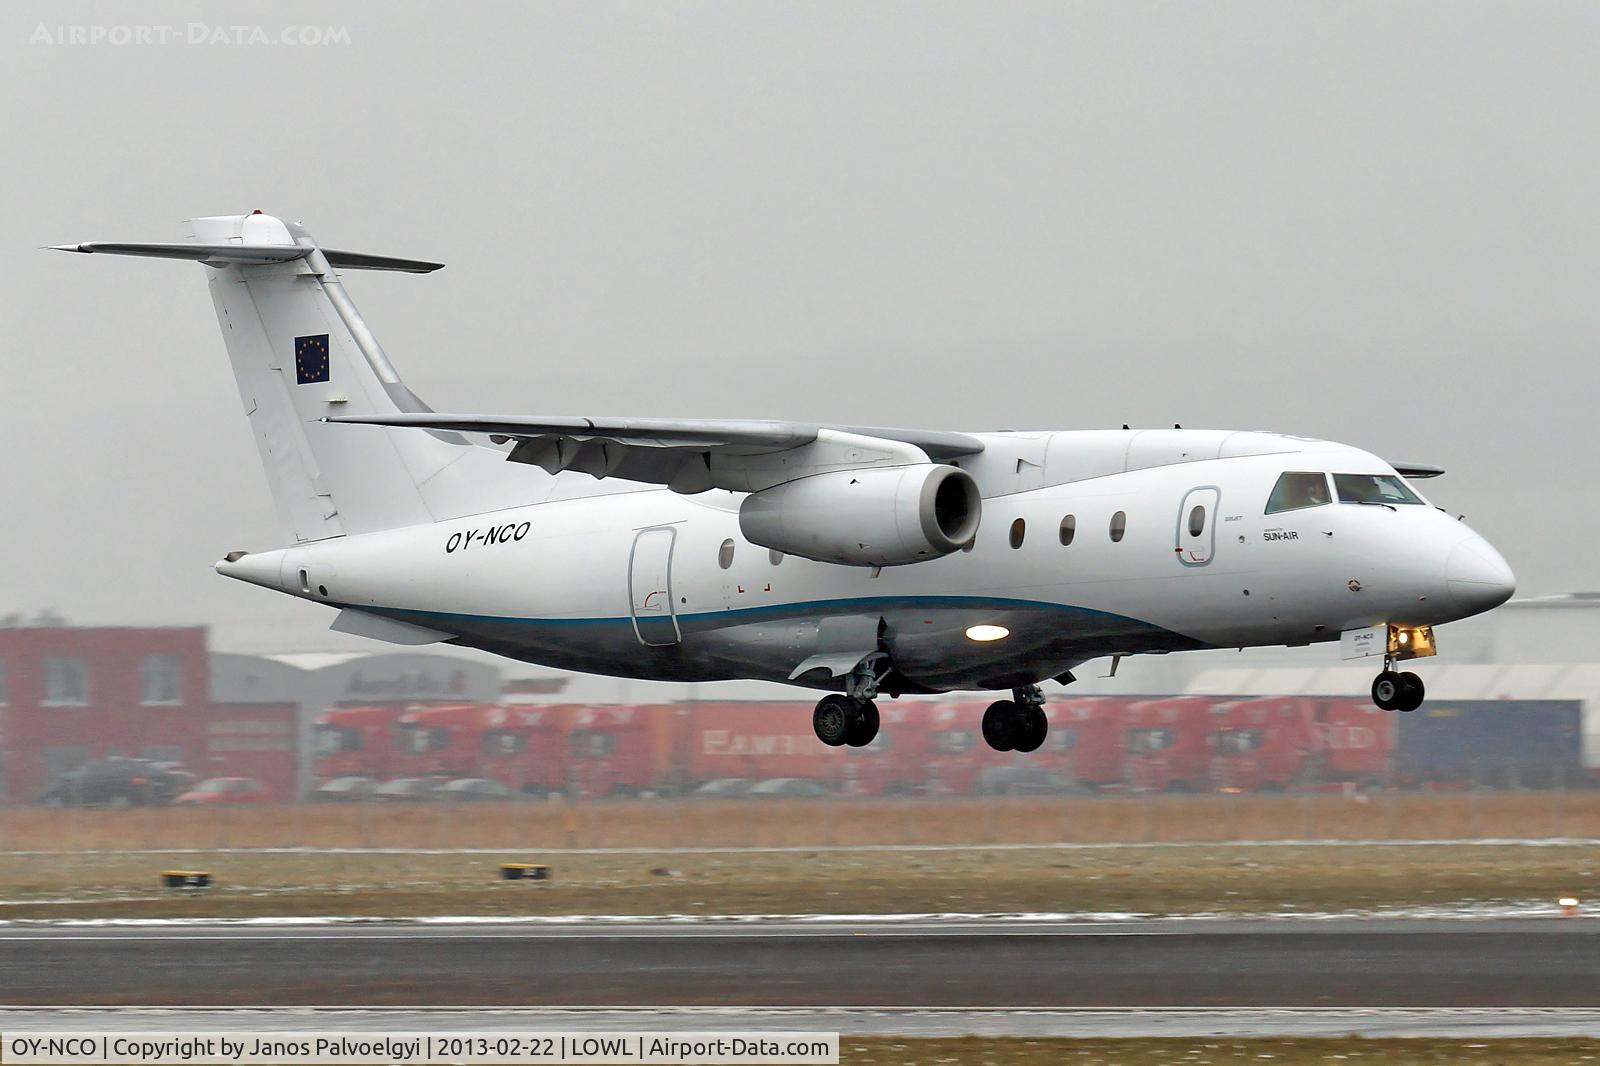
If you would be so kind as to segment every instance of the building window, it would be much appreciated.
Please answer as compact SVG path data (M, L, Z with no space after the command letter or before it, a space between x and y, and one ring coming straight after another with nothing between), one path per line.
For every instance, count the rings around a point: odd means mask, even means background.
M1119 542L1123 539L1126 528L1126 512L1118 510L1112 517L1110 524L1110 538L1114 543Z
M143 658L140 665L140 704L176 704L182 702L183 674L184 661L180 655L150 655Z
M1062 546L1069 546L1075 537L1076 521L1075 515L1070 514L1063 517L1059 529L1059 539Z
M720 567L725 570L730 568L734 559L735 544L732 539L727 539L721 543L718 555L718 562Z
M89 682L87 661L80 657L45 657L44 662L44 705L71 706L87 705L89 701Z
M1019 517L1011 525L1009 535L1009 542L1012 549L1019 549L1024 542L1026 525L1024 519Z

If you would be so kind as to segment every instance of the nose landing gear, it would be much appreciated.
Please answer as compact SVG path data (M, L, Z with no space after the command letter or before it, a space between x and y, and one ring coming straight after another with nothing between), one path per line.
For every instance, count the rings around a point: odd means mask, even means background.
M1027 753L1037 750L1045 740L1048 730L1048 723L1042 708L1044 697L1042 692L1035 684L1014 690L1014 699L995 702L986 709L982 721L982 732L985 742L995 750Z
M1371 693L1374 704L1382 710L1408 712L1416 710L1424 701L1425 687L1421 678L1413 672L1397 672L1392 669L1392 662L1386 661L1385 668L1372 683Z

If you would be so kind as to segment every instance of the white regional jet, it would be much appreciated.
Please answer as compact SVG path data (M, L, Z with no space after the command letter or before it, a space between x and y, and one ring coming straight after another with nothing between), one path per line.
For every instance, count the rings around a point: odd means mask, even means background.
M984 714L983 736L997 750L1034 751L1046 736L1040 681L1067 681L1090 658L1343 640L1347 655L1383 655L1372 698L1383 709L1413 710L1423 699L1423 682L1396 663L1433 650L1432 626L1489 610L1511 597L1514 575L1496 549L1454 517L1429 504L1406 480L1440 474L1438 468L1392 464L1345 444L1260 432L1153 430L965 433L787 422L436 414L404 385L340 282L340 268L430 272L441 264L322 249L301 226L261 213L192 219L192 244L83 243L62 250L191 260L203 263L231 363L289 545L272 551L230 551L218 573L337 609L333 629L400 644L454 643L552 667L653 680L765 679L825 690L813 717L824 744L869 744L878 729L877 696L964 690L1010 690Z

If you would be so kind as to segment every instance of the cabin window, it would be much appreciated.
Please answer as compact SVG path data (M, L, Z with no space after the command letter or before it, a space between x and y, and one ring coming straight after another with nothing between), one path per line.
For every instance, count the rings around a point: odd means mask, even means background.
M1067 546L1071 544L1075 536L1076 526L1076 515L1069 514L1062 518L1059 529L1059 538L1061 546Z
M1265 513L1270 514L1328 504L1332 499L1328 487L1326 475L1320 472L1305 472L1287 471L1280 476L1267 502Z
M1111 518L1109 531L1111 541L1115 543L1121 541L1124 537L1126 529L1126 512L1118 510Z
M484 734L481 741L483 754L489 756L499 756L519 754L527 750L527 738L525 734L502 730L491 730Z
M769 560L772 566L779 566L785 558L784 553L775 549L769 549Z
M1011 523L1009 534L1009 542L1012 549L1019 549L1022 545L1025 538L1026 524L1024 519L1019 517Z
M1191 537L1198 538L1204 533L1206 517L1206 512L1203 505L1196 505L1190 512L1188 520L1188 532Z
M396 747L407 753L419 754L447 750L450 746L450 732L446 728L424 726L413 723L399 723L395 735L397 742Z
M1376 475L1334 474L1334 484L1341 503L1397 505L1419 504L1423 502L1404 482L1398 475Z
M723 541L719 549L718 558L719 565L722 569L726 570L730 568L734 559L735 543L731 538Z
M319 724L315 727L314 738L315 748L318 754L327 755L343 752L353 752L362 750L362 740L360 732L352 728L342 727L326 724Z

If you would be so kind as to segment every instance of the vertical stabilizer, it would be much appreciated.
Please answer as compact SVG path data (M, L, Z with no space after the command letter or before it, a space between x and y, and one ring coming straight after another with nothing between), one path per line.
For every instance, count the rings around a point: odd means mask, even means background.
M327 417L425 412L429 410L404 384L346 292L335 267L426 272L439 264L322 249L297 225L257 213L193 219L192 244L177 245L92 243L62 247L66 250L195 260L206 265L211 293L241 397L280 518L296 542L431 522L537 499L538 475L454 434L397 429L359 430L322 421Z

